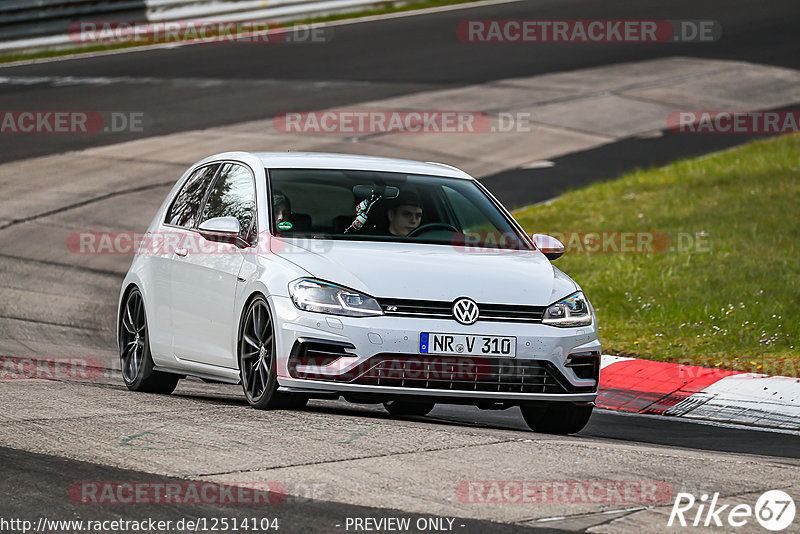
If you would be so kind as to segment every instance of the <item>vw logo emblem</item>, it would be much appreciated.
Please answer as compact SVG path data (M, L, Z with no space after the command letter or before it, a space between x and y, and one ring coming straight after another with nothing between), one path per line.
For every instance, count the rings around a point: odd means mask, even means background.
M463 297L456 300L453 305L452 311L455 318L458 322L466 325L470 325L476 322L479 317L479 309L477 303L469 298Z

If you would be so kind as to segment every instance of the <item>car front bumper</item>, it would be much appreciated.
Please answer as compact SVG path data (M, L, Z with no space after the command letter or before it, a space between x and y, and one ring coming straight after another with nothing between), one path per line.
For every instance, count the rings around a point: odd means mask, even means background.
M596 398L597 378L579 378L574 368L568 365L571 355L596 355L599 369L600 345L595 322L587 327L561 328L535 323L515 323L480 321L467 327L451 319L389 316L363 317L335 316L298 310L288 297L269 298L275 321L278 383L281 391L297 393L359 395L389 398L411 396L453 403L488 401L492 402L521 403L538 401L593 402ZM469 356L435 356L419 353L419 337L422 332L516 337L516 356L512 358ZM310 344L320 347L341 347L339 357L304 360L300 353L303 346ZM562 387L532 387L520 381L519 372L538 379L545 375ZM406 373L411 370L412 380L402 381L394 372ZM500 375L513 378L515 385L503 386L505 381ZM389 375L382 375L374 370L382 365ZM434 376L437 380L424 381L425 376Z

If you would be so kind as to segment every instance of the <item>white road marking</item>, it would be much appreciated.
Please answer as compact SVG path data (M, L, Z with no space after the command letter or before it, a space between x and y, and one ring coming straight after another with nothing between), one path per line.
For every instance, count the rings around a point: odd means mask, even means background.
M648 510L654 508L653 506L643 506L641 507L635 507L622 509L608 510L583 514L564 516L558 516L536 519L535 522L547 522L571 519L601 515L605 515L628 512L632 512L644 510Z
M527 169L531 169L550 168L555 166L555 162L548 160L538 160L524 165L520 168Z
M660 138L663 137L663 131L659 130L651 130L653 131L644 132L634 135L634 137L642 139Z

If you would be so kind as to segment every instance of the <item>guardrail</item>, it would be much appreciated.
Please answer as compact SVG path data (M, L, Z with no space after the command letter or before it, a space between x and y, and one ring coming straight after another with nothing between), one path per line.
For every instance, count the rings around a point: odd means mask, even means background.
M32 37L66 32L70 23L81 18L112 18L124 20L144 20L147 12L146 0L7 0L0 3L0 40L7 40Z
M396 0L149 0L7 0L0 3L0 54L14 52L75 47L80 45L71 41L67 32L69 25L78 20L104 20L158 22L182 20L227 22L255 20L283 22L311 17L350 12L390 5Z
M271 0L267 3L263 0L147 0L148 20L155 21L194 19L202 20L212 16L216 20L241 20L241 16L245 13L248 17L259 18L266 14L273 20L289 17L295 17L311 13L322 15L341 12L349 8L355 8L362 9L366 6L392 3L391 1L361 0Z

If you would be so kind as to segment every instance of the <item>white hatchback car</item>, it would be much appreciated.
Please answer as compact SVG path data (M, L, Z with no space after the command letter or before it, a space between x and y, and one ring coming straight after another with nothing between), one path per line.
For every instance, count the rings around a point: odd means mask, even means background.
M549 262L563 253L563 244L544 235L527 236L517 222L479 182L462 171L443 164L336 154L235 152L211 156L192 166L174 186L148 228L120 290L118 334L123 379L130 390L169 394L186 375L223 383L241 383L248 402L256 408L302 407L309 398L337 398L366 403L381 403L394 415L426 415L437 403L468 404L491 410L518 406L532 430L554 433L574 433L586 426L598 391L600 347L594 310L575 282Z

